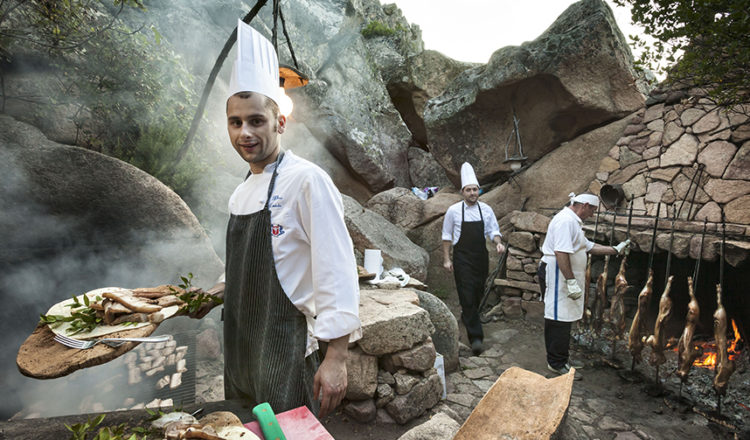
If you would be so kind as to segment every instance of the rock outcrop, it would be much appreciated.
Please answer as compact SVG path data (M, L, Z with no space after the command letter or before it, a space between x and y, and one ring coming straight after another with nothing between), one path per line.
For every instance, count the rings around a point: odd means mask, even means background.
M423 281L427 274L427 266L430 261L426 251L415 244L408 238L400 228L387 221L382 215L363 207L351 197L343 196L344 204L346 225L354 244L355 249L363 254L365 249L379 249L383 251L384 268L389 269L400 267L410 276Z
M641 107L645 98L633 84L638 81L628 45L615 23L611 10L602 0L582 0L569 7L540 37L519 47L505 47L494 53L487 65L469 69L459 74L443 94L429 101L425 110L425 123L431 151L456 185L459 181L458 172L462 162L468 161L474 165L480 183L486 183L510 171L503 152L513 128L513 111L520 119L520 133L525 153L532 162L538 160L561 144L605 123L619 119Z

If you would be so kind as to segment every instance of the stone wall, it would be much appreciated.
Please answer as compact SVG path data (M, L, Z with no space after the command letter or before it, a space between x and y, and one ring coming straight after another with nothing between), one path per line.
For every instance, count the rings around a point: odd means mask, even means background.
M404 424L421 415L440 401L443 390L443 384L434 366L436 355L435 347L430 336L435 330L428 312L419 306L419 295L411 289L399 289L395 290L362 288L360 295L360 318L362 322L363 337L351 346L347 363L348 383L344 412L353 419L362 423L374 421Z
M512 319L524 318L528 320L540 322L543 318L544 306L541 297L539 285L534 278L542 255L540 249L545 237L550 218L534 212L514 211L499 222L502 224L508 222L512 227L512 231L507 233L507 243L508 255L505 266L505 276L495 280L495 284L501 287L501 302L489 315L500 315Z
M623 135L600 163L598 171L589 188L596 195L604 184L621 185L626 199L633 200L634 212L655 216L657 203L662 202L660 217L671 216L676 208L680 219L720 222L722 209L728 223L750 226L750 104L729 109L717 107L702 89L656 89L651 95L646 105L630 123Z

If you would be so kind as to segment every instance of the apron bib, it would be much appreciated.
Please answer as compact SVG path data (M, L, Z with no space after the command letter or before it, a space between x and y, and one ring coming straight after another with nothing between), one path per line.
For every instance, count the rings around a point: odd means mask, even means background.
M226 279L224 305L225 399L239 398L250 401L251 407L267 401L277 414L306 404L316 415L319 405L312 394L314 376L318 366L317 352L305 358L307 342L307 327L306 318L287 297L280 283L276 272L271 241L271 215L269 203L280 164L284 153L279 156L269 186L266 204L261 211L245 215L231 215L228 226L226 249Z
M483 340L483 332L479 316L479 305L488 273L489 260L484 237L484 225L481 208L479 221L467 222L464 219L465 202L462 206L462 219L461 234L458 241L453 248L453 262L456 287L462 311L461 319L466 328L470 343L476 339Z
M546 292L544 297L545 307L545 318L560 321L572 322L581 319L583 315L584 305L584 294L577 301L569 298L565 278L559 269L556 262L547 264L546 271ZM585 247L584 247L570 255L570 262L574 277L582 289L587 288L584 284L585 278L585 270L587 262L587 255Z

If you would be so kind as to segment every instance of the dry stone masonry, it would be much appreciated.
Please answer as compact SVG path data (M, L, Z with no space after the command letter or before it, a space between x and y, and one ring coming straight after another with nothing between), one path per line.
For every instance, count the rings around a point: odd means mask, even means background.
M361 288L360 297L360 315L364 336L351 347L347 363L348 385L344 411L353 419L363 423L375 420L403 424L421 415L439 403L443 392L443 383L435 368L436 350L430 336L435 329L426 310L418 306L419 298L418 293L410 289L398 289L394 290Z

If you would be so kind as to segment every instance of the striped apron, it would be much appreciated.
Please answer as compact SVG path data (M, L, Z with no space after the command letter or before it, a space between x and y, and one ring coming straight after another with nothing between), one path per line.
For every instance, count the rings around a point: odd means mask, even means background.
M269 185L267 200L263 209L255 213L244 215L231 215L228 226L226 249L226 281L224 299L224 339L225 367L224 374L225 398L249 400L251 407L267 401L277 414L306 404L316 415L320 405L313 397L313 379L318 367L317 352L305 358L307 342L307 325L305 315L298 310L285 293L279 281L275 266L271 241L271 215L269 204L283 154L279 157Z

